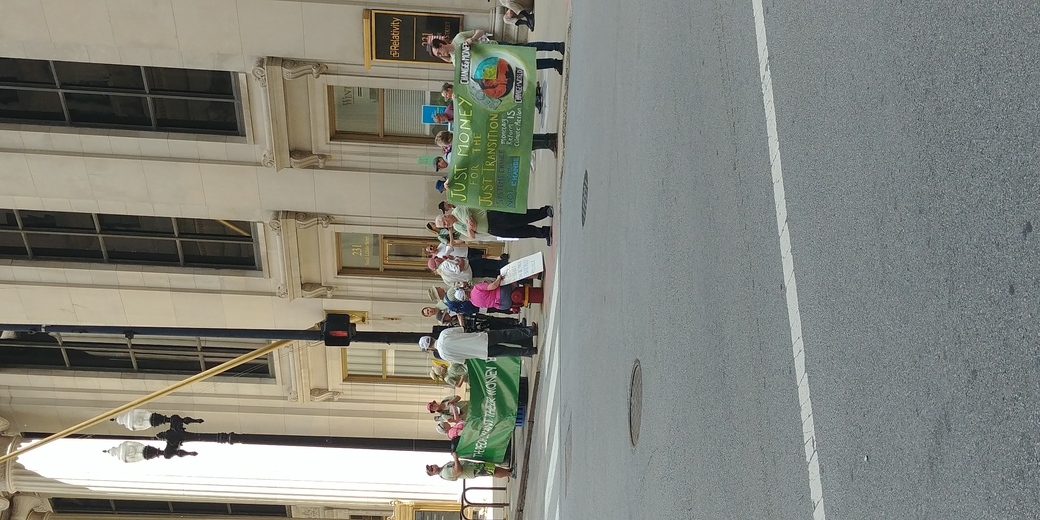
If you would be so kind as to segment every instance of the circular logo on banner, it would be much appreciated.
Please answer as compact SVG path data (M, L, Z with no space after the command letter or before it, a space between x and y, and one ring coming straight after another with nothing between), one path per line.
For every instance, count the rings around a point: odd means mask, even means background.
M497 57L489 57L478 64L473 70L472 79L485 95L491 98L501 99L513 90L514 82L514 74L513 67L504 59Z
M471 68L468 89L474 102L487 110L496 111L505 111L511 109L522 102L526 80L524 68L518 63L511 61L512 56L507 53L500 53L492 51L490 56L485 57Z

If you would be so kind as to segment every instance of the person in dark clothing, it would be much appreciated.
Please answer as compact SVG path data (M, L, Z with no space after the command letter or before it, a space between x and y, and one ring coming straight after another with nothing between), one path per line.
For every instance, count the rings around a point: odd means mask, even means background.
M477 234L489 234L497 237L514 238L542 238L546 240L547 245L552 245L552 227L548 226L537 227L529 224L544 219L553 217L553 209L550 205L537 209L529 209L524 213L512 213L461 206L456 206L450 215L440 215L436 217L435 223L438 228L450 228L472 239L476 238Z
M541 134L534 134L532 142L532 150L539 150L543 149L550 150L555 155L557 154L558 146L558 133L543 133Z
M503 330L523 326L520 320L514 318L496 317L481 313L465 316L459 316L462 321L462 325L466 332L478 332L492 330Z

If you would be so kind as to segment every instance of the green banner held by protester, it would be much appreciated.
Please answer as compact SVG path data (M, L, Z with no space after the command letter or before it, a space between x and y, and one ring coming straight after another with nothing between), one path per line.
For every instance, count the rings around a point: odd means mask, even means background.
M511 440L515 427L519 394L520 368L521 357L499 357L487 360L477 359L468 359L466 363L469 374L470 396L470 407L456 452L460 458L487 462L500 463L505 460L506 450Z
M485 43L459 46L457 53L454 92L455 104L448 201L454 204L517 213L527 212L527 202L535 108L535 94L537 83L535 49L528 47Z

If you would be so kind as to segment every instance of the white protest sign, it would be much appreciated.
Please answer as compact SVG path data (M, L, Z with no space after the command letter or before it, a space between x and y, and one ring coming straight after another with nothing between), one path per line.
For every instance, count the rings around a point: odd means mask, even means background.
M544 271L544 266L542 253L538 252L509 263L500 270L503 277L502 284L509 284L542 272Z

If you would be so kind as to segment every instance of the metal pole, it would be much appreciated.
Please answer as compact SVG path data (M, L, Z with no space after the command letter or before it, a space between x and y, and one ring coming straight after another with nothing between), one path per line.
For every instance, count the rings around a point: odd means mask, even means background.
M319 341L323 339L321 331L317 329L299 330L273 329L194 328L184 327L131 327L109 326L71 325L15 324L0 324L0 330L28 333L30 334L67 333L117 334L130 338L140 335L161 336L229 338L279 340L304 340Z
M208 378L267 354L289 344L293 340L283 340L272 343L207 370L199 373L105 413L54 434L38 442L16 450L0 457L0 463L16 458L17 456L95 425L126 411L143 405L181 389L191 384ZM3 329L0 325L0 330L13 330L11 329Z
M351 342L386 344L412 344L414 347L422 336L432 335L430 332L389 332L367 331L356 331L351 337Z
M231 444L278 446L340 448L403 451L451 452L450 442L445 440L389 438L344 437L267 434L242 434L233 432L221 433L207 433L185 432L187 434L181 442L214 442ZM80 439L108 439L116 441L131 440L145 442L156 438L125 435L70 434L67 438ZM23 432L19 435L26 440L45 438L48 434L39 432Z
M345 448L402 451L451 452L451 443L445 440L375 438L301 436L261 434L242 434L231 432L228 434L229 444L273 445L286 446L317 447Z
M184 327L131 327L109 326L72 325L16 324L0 324L0 331L10 331L30 334L73 333L113 334L131 338L143 336L203 337L278 340L322 341L324 338L322 331L317 329L299 330L275 329L192 328ZM351 334L351 341L367 343L392 344L406 344L418 342L419 338L430 333L422 332L398 332L356 331Z

